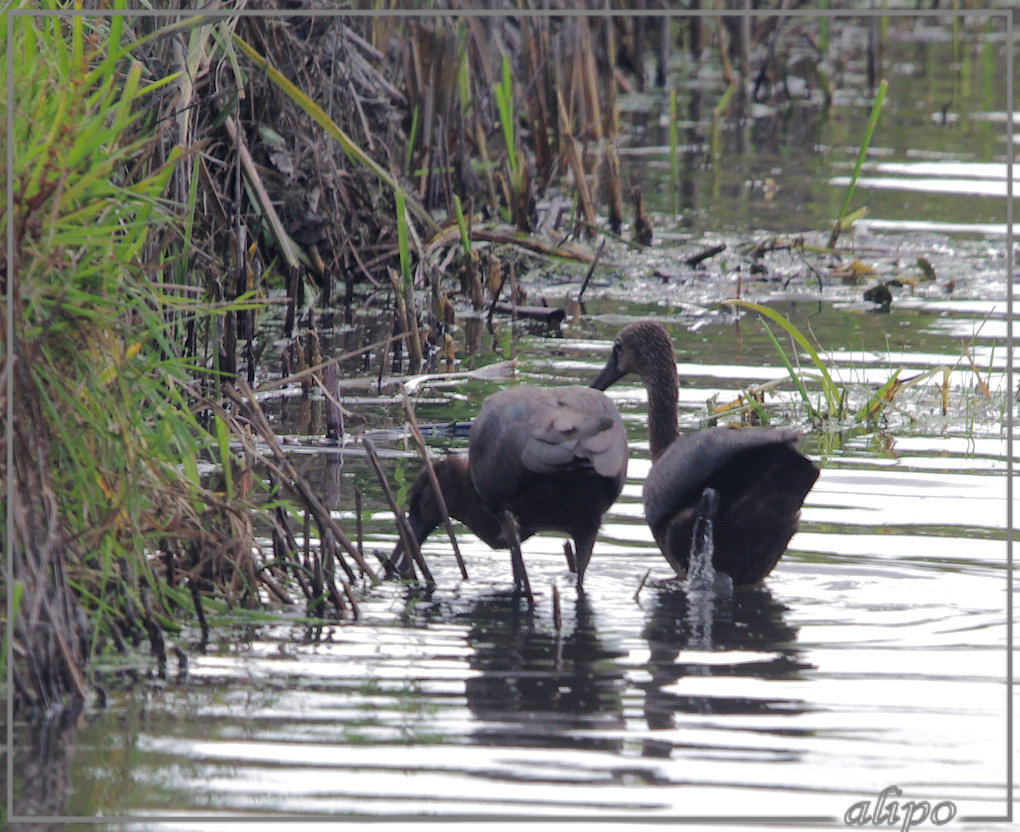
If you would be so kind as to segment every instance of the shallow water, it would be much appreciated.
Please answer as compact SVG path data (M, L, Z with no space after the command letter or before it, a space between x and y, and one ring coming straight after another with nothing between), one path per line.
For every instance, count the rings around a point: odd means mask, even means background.
M607 516L579 598L556 535L536 536L523 547L537 606L530 614L512 597L509 559L457 528L470 579L462 581L445 537L436 532L423 550L438 584L432 592L388 582L365 589L360 622L322 626L250 623L191 657L187 674L160 681L143 665L125 687L123 669L106 668L111 701L60 732L16 726L16 793L33 814L89 817L126 815L139 821L108 828L170 828L237 829L224 818L242 814L297 816L597 817L624 820L793 818L840 824L850 806L897 785L904 801L952 802L956 827L973 828L1006 812L1007 468L1006 309L1003 131L995 96L956 97L956 131L931 126L944 101L917 91L943 89L934 74L939 43L920 28L891 57L890 132L880 133L857 192L872 212L852 233L855 253L878 273L859 282L839 276L836 264L792 250L767 255L768 280L750 279L744 244L809 228L808 241L823 244L856 152L866 100L835 103L824 137L763 111L749 117L746 153L731 153L725 166L689 163L683 218L656 215L657 246L637 256L612 245L606 252L620 267L596 272L583 311L555 332L500 321L495 337L454 333L463 370L516 355L517 383L588 383L622 325L650 316L668 326L677 349L682 430L706 424L706 401L731 402L750 385L780 381L765 401L772 423L805 430L804 449L822 468L788 552L763 586L705 604L677 587L643 520L639 493L649 466L643 389L630 377L611 389L631 437L631 462L625 491ZM760 322L718 305L738 292L769 304L815 338L853 413L898 369L901 379L948 367L948 408L942 413L941 372L902 390L880 419L818 428L811 422ZM354 487L365 492L365 547L389 552L395 542L392 517L357 446L330 469L307 442L300 463L334 498L338 520L351 524ZM421 385L415 408L422 423L467 422L483 397L511 381L461 381ZM363 386L344 402L358 415L350 431L401 424L401 401ZM578 289L583 269L545 267L525 279L532 296L556 304ZM933 265L937 279L897 288L885 314L861 299L865 287L880 279L917 275L920 255ZM401 497L420 464L401 442L383 443L385 472ZM273 411L282 434L315 432L318 404L290 402ZM695 270L678 262L717 236L728 250ZM974 37L972 83L981 92L988 41ZM668 210L669 187L645 188L658 211ZM337 329L332 344L363 343L364 326L352 335ZM464 445L462 434L429 439L433 449ZM767 174L779 180L774 199L754 187ZM647 176L661 175L664 157L649 155ZM553 585L560 597L562 624L554 626Z
M922 393L902 405L924 417L891 430L807 434L803 447L823 468L803 510L802 529L766 584L705 605L689 602L656 549L640 512L640 487L648 467L643 388L625 383L612 388L633 439L631 467L622 497L608 514L580 598L573 589L558 536L534 536L523 547L537 606L530 615L512 596L509 557L457 530L470 579L462 582L447 539L435 533L424 549L438 586L431 592L387 582L365 592L360 623L322 627L253 626L239 645L227 638L204 655L193 654L186 678L140 683L81 720L68 769L67 813L174 814L184 819L240 813L485 816L752 817L840 818L852 804L899 785L906 800L952 801L962 819L1004 811L1006 683L1005 443L996 414L976 406L970 430L958 424L964 393L956 386L950 396L956 419L933 417ZM708 394L773 376L765 353L759 365L731 363L732 324L705 327L704 353L687 356L699 375L685 374L682 423L691 427ZM521 338L521 380L591 378L611 345L594 335L586 340ZM377 500L366 525L366 546L387 551L395 544L389 513ZM341 506L352 485L370 476L362 458L352 457L341 468ZM385 462L392 482L417 471L417 462L393 458ZM555 584L562 604L562 626L554 627L552 589ZM984 312L981 306L955 315L958 326ZM933 327L925 337L948 343L942 328ZM833 373L859 362L836 358ZM691 341L676 325L677 345Z

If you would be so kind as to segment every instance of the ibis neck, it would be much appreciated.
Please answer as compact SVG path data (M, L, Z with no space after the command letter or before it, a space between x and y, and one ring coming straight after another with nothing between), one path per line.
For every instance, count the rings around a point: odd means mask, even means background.
M648 421L650 446L652 461L656 461L678 436L678 381L675 364L671 356L665 356L662 360L648 366L642 376L648 398Z
M502 527L496 514L484 504L472 485L467 464L462 458L450 457L450 467L440 479L443 493L450 515L468 527L475 535L492 548L500 548ZM442 523L441 519L437 519L436 525Z

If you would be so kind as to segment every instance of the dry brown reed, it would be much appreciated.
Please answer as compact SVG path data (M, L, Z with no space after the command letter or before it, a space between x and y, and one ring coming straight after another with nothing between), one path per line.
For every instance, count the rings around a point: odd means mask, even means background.
M519 16L509 3L504 18L458 17L455 2L444 18L247 16L212 22L128 18L124 24L139 46L133 54L152 78L178 76L146 99L152 143L131 174L171 167L163 197L174 215L147 237L131 267L151 281L161 321L158 338L119 345L196 368L192 380L167 382L166 392L185 402L216 475L190 486L155 472L197 467L197 458L154 463L144 487L160 495L160 509L139 510L132 540L137 558L93 566L104 535L119 534L119 545L128 545L115 498L83 537L71 533L52 455L61 426L44 417L25 368L33 361L32 341L16 334L15 378L2 379L22 391L3 415L14 450L13 491L5 516L19 544L8 555L22 595L14 634L17 696L31 706L85 698L87 657L97 649L95 610L111 619L104 636L126 650L147 640L161 668L191 614L208 641L208 603L240 607L302 602L309 614L343 621L359 614L357 583L375 573L289 458L258 404L254 386L270 360L282 363L284 379L258 388L302 384L306 395L325 389L335 405L331 431L343 430L333 370L342 357L322 356L316 316L335 305L334 287L344 286L340 303L348 320L359 305L392 317L392 338L360 348L401 363L400 344L406 345L410 372L419 372L431 346L450 360L447 328L467 305L476 342L482 336L475 311L560 321L564 310L528 306L515 277L519 257L567 257L594 264L599 256L578 239L597 227L601 199L614 229L623 223L624 178L616 151L619 129L616 96L624 65L642 67L651 27L622 18L573 16L583 2L563 0L563 16ZM567 196L580 206L568 228L560 228L561 209L539 222L538 206ZM395 193L406 190L409 263L401 264ZM269 315L282 302L287 344L267 350ZM661 84L671 27L661 20L655 45ZM256 546L256 521L271 528L271 553ZM452 228L456 197L464 206L465 235ZM200 298L212 311L204 318L187 311L185 303ZM289 500L263 511L264 488ZM252 0L245 8L276 11L273 0ZM93 22L95 44L109 30Z

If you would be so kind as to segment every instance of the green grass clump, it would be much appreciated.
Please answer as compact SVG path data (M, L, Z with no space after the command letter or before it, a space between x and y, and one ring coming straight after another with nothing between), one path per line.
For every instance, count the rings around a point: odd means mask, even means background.
M842 411L841 402L844 398L829 374L827 366L807 337L782 315L769 307L748 301L735 299L724 301L726 305L744 307L777 324L787 332L799 347L807 353L818 372L822 390L828 411L839 418ZM770 329L766 328L766 332L794 382L811 418L819 418L821 412L812 404L803 381L786 353Z
M2 334L13 346L11 438L18 463L3 518L14 542L12 601L17 600L17 619L5 622L5 637L14 640L18 704L51 706L65 696L82 697L87 660L110 647L148 642L159 656L164 632L175 633L191 613L186 585L212 588L230 603L245 603L256 594L248 506L254 480L238 481L245 462L230 446L235 437L218 418L209 423L198 414L195 377L211 377L217 342L189 354L184 332L218 333L227 314L252 308L248 298L229 304L207 298L200 287L182 287L183 240L195 208L195 188L189 205L173 205L167 199L169 180L188 151L167 145L163 132L172 122L156 116L180 74L151 77L132 53L152 38L127 38L123 19L54 15L16 18L13 41L3 45L13 53L13 168L7 172L13 187L14 283L7 295L14 330ZM220 470L219 479L199 475L204 462ZM0 63L0 90L7 85L6 60Z
M795 387L809 419L816 423L840 424L850 420L854 423L872 423L888 409L903 411L894 401L896 396L931 379L941 380L938 386L941 413L945 416L949 407L950 368L939 365L906 379L902 378L903 367L894 369L888 379L864 397L863 403L851 412L849 403L854 396L850 386L835 381L819 351L807 336L779 312L761 304L738 299L723 301L726 306L742 307L755 312L761 317L765 333L775 348ZM814 372L800 368L795 358L790 355L765 321L771 321L785 331L796 346L809 357ZM769 418L751 392L745 392L740 399L742 406L752 411L760 422L766 423ZM808 383L819 386L821 393L818 403L813 401L808 389ZM987 387L982 384L986 397ZM856 398L861 399L859 391Z

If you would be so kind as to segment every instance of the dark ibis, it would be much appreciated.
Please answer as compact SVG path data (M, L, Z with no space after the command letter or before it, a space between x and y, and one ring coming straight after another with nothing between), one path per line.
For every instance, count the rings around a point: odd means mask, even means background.
M628 451L622 419L614 403L602 392L581 385L544 388L521 385L503 390L486 399L470 430L468 454L451 454L433 465L449 515L465 525L490 547L511 549L515 587L523 587L530 597L530 591L519 543L539 531L562 532L574 539L576 583L580 590L603 514L619 496L626 476ZM409 490L408 519L414 537L421 544L444 520L429 473L423 469ZM411 564L399 544L389 560L401 576L412 575Z
M727 573L736 586L757 583L773 570L798 528L802 503L819 475L817 466L797 449L800 432L790 429L716 427L681 436L678 425L678 378L673 345L666 330L656 322L644 321L626 326L616 338L610 359L590 386L601 391L631 372L641 377L648 397L648 425L652 466L642 490L645 517L664 556L681 578L687 572L695 529L702 514L702 498L707 489L714 490L716 502L712 518L714 570Z

